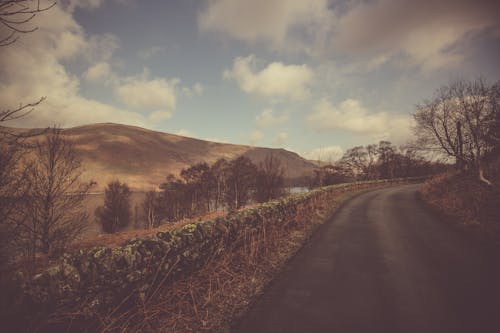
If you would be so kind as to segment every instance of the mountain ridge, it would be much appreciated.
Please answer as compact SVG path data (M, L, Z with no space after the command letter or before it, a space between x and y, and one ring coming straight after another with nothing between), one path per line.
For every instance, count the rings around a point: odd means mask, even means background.
M230 160L244 155L249 158L257 165L269 154L274 154L281 162L285 170L285 177L291 179L312 174L316 166L296 153L280 148L270 148L209 141L144 128L136 126L111 123L97 123L61 129L63 136L74 144L77 156L81 159L83 168L82 179L86 181L91 180L96 181L98 190L102 190L108 182L118 179L128 184L135 191L152 190L164 181L168 174L178 175L182 169L200 162L205 162L210 165L220 158ZM11 129L20 132L36 132L40 129Z

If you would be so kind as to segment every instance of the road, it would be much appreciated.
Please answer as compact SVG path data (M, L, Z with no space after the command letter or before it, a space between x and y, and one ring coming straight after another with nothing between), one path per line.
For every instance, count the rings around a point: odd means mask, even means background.
M326 223L318 231L290 262L243 319L233 327L233 332L342 332L417 332L421 333L440 332L500 332L500 261L492 256L482 245L440 221L423 207L416 197L417 185L407 185L372 191L356 197L348 202Z

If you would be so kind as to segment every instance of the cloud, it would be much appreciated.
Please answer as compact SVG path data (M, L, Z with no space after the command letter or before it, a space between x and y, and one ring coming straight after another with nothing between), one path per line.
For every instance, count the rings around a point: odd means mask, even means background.
M200 13L198 17L198 25L201 31L211 31L221 33L234 39L249 42L263 41L277 47L283 47L288 44L290 37L298 26L322 25L324 21L324 16L328 8L328 0L307 1L301 0L255 0L251 1L243 0L212 0L207 2L207 6Z
M145 77L125 78L113 77L112 84L125 91L132 86L137 87L137 91L128 90L129 96L122 96L127 108L115 107L80 95L80 79L65 68L66 61L92 62L92 64L82 76L91 81L101 79L107 74L113 75L108 62L112 56L113 51L118 47L118 39L112 35L88 35L73 17L74 6L65 7L59 2L53 8L34 17L31 23L40 28L33 33L25 34L14 44L0 48L0 110L16 108L20 103L26 104L37 100L43 96L48 97L29 116L6 124L10 126L31 127L41 127L56 124L63 126L72 126L90 123L111 121L141 126L154 126L155 122L170 117L176 101L172 88L175 84L175 80L155 79L148 81ZM149 100L145 102L138 89L146 87L158 88L147 94ZM146 105L152 109L129 111L128 105L139 107ZM98 5L99 1L81 2L88 8ZM165 95L157 97L160 92Z
M203 85L200 83L195 83L195 85L194 85L192 90L198 95L202 95L203 94L205 89Z
M153 47L146 49L139 50L137 53L137 56L142 59L147 60L160 54L166 50L166 47L154 46Z
M283 124L287 122L288 120L288 114L274 115L274 111L271 109L265 109L260 114L256 116L256 123L257 127L261 128L265 128Z
M234 61L232 69L224 71L223 76L225 79L234 80L238 83L240 89L246 93L262 97L287 98L293 100L300 100L305 98L310 93L308 87L313 78L313 71L306 65L286 65L280 62L272 62L260 71L255 68L256 59L254 55L245 57L237 57Z
M385 139L391 139L395 141L399 141L411 135L411 120L409 116L391 114L384 112L369 112L358 100L350 99L345 100L336 106L332 105L327 99L321 99L314 107L312 112L306 118L310 126L317 131L330 131L338 129L367 134L378 140Z
M262 132L259 130L255 130L250 133L248 138L251 145L256 145L260 142L261 142L264 136Z
M500 2L493 0L443 0L439 1L427 0L332 1L324 0L313 1L293 0L209 0L198 16L198 26L201 31L210 31L251 44L262 41L269 45L273 51L301 51L312 56L331 59L341 55L349 57L349 62L362 63L355 66L365 70L372 70L390 61L394 64L421 68L426 71L459 65L466 56L466 51L460 48L459 42L470 39L485 31L491 31L498 37L500 30Z
M177 135L188 137L192 137L192 138L196 136L190 131L186 129L180 129L174 133Z
M335 26L336 33L333 37L333 44L335 49L355 55L363 54L375 58L385 55L396 55L401 54L407 57L409 64L421 66L427 70L459 64L464 56L455 46L459 41L490 28L498 30L500 26L500 2L491 0L468 1L464 0L420 1L416 2L412 0L382 0L374 2L360 2L339 19Z
M161 110L170 112L175 109L177 100L176 91L179 80L177 79L173 79L169 81L163 78L159 78L149 79L143 76L131 77L125 79L124 82L115 87L115 93L126 106L138 110Z
M83 74L84 78L88 81L99 81L109 77L111 74L111 68L108 62L99 62L94 65L88 68L86 72Z
M284 145L288 139L288 133L284 132L280 132L273 141L273 145L280 146Z
M197 82L191 87L183 87L182 90L183 95L184 95L187 97L191 98L194 96L199 96L203 95L205 88L201 83Z
M150 113L148 117L151 122L156 123L160 122L165 121L171 118L173 113L172 111L155 111L151 113Z
M334 145L335 146L328 146L316 148L306 152L303 152L301 155L307 159L311 160L315 160L333 162L338 160L342 157L344 152L342 148L338 146Z

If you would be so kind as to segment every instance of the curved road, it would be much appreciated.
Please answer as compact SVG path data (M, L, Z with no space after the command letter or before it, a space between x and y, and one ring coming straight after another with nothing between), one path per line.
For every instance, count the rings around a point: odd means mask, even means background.
M233 328L233 332L341 332L416 332L421 333L440 332L500 332L500 283L499 260L494 258L478 244L438 220L421 206L416 196L417 184L372 191L361 195L349 201L326 223L315 233L310 241L290 262L282 273L270 286L242 320Z

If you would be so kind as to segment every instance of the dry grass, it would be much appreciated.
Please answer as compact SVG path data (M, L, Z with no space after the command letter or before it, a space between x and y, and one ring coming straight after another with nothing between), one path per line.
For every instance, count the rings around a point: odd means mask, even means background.
M90 331L111 332L227 332L230 328L230 324L240 316L264 289L274 276L301 247L314 231L342 202L366 189L335 194L334 202L324 203L316 206L316 210L299 209L295 224L285 227L269 222L257 233L241 233L233 248L229 248L223 255L211 260L200 270L182 279L167 284L168 275L159 277L137 302L130 304L126 300L107 313L93 314L98 320L91 325ZM53 322L68 322L68 318L72 319L74 324L71 331L82 331L89 328L87 321L78 322L78 313L68 313L62 310L52 318Z
M498 169L494 170L490 169L489 176L494 186L489 187L479 181L475 175L455 172L452 172L435 177L424 184L420 191L421 196L426 203L439 213L447 220L453 223L466 228L470 231L476 231L481 234L500 239L500 187Z

